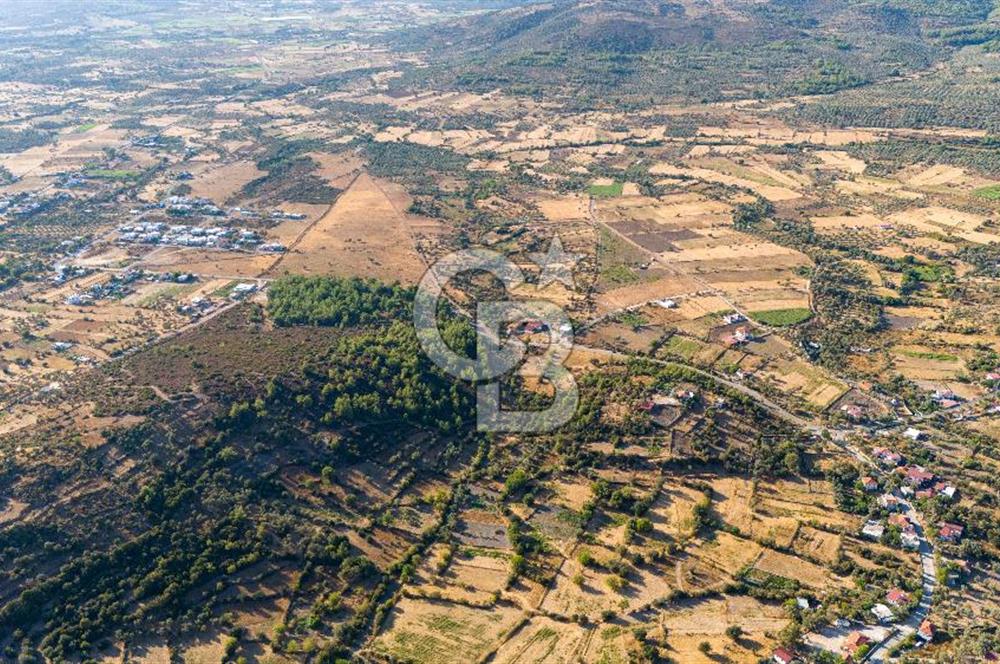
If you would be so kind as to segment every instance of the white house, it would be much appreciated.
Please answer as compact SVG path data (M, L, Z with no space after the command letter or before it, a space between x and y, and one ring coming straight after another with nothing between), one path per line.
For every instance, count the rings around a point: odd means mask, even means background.
M884 604L878 603L870 610L880 622L885 623L892 622L895 617L893 612L889 607Z
M862 534L867 538L878 541L882 538L885 532L885 526L880 522L876 520L871 520L866 523L862 530Z

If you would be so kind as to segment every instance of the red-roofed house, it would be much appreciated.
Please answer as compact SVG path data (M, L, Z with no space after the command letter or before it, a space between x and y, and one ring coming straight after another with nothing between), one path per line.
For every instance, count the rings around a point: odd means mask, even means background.
M925 619L921 624L918 630L918 636L923 640L927 642L932 642L934 638L935 632L934 626L929 619Z
M792 651L786 648L781 647L774 651L772 659L775 664L792 664L799 661L798 656Z
M877 479L869 476L864 476L866 477L861 478L861 482L862 486L866 492L873 493L879 491L880 487Z
M871 639L862 633L860 632L852 632L845 640L842 649L849 655L853 657L858 651L861 648L872 643Z
M948 523L944 523L940 526L939 535L940 539L947 542L956 543L960 541L964 534L964 527L956 524Z
M878 461L885 467L896 467L900 465L904 462L903 456L898 453L885 448L877 448L873 450L873 454Z
M902 530L911 529L912 525L907 516L900 514L891 514L888 520L889 525L898 527Z
M894 588L887 593L886 597L886 601L891 604L898 607L905 605L909 602L909 594L898 588Z
M901 506L900 500L891 494L886 493L879 497L879 505L884 509L890 512L896 512Z
M522 327L525 332L533 334L543 332L549 329L547 324L541 321L535 320L530 320L523 323Z
M915 488L921 488L934 481L935 475L924 468L919 466L913 466L906 470L904 478L909 485Z
M865 419L865 412L858 404L850 404L842 406L841 410L845 415L847 417L853 421L860 421Z

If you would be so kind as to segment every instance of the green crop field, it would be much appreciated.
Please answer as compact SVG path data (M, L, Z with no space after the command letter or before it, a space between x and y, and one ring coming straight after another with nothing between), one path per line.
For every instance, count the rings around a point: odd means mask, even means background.
M591 196L599 198L613 198L621 196L623 191L624 183L616 182L609 185L593 185L589 187L588 192Z
M993 186L984 187L979 189L974 192L977 197L992 201L1000 201L1000 185L991 185Z
M118 169L92 169L85 172L87 177L98 179L113 180L128 180L137 178L141 173L132 170Z
M810 310L805 308L795 308L789 309L755 312L751 314L752 318L756 321L765 325L777 327L782 327L795 325L803 322L811 318L812 314Z

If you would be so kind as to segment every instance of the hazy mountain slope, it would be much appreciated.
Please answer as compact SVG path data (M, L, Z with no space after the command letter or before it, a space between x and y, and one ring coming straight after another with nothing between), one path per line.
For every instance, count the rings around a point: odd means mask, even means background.
M609 99L639 103L650 96L715 100L799 93L827 93L927 67L945 57L951 45L939 33L975 24L988 14L993 3L983 0L955 3L906 2L884 3L854 2L847 0L748 2L737 0L684 2L604 0L569 0L521 7L466 18L435 30L409 32L402 43L429 53L437 65L428 74L435 83L482 91L499 88L522 94L573 97L585 103Z

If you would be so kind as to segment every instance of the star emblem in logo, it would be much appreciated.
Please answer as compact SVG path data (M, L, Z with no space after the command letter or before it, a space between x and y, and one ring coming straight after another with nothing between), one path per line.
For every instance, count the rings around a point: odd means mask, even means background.
M531 260L541 268L542 272L538 282L538 288L544 288L557 281L572 289L576 287L573 275L573 271L577 263L583 258L583 254L565 252L560 238L556 235L549 246L547 253L530 253Z

